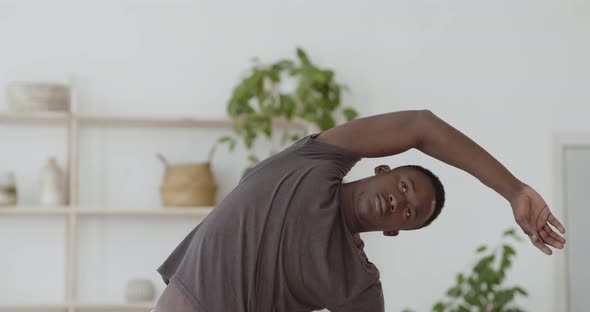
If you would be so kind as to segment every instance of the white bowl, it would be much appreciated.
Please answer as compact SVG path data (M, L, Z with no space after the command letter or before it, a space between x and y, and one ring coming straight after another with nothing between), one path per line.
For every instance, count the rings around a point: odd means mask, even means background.
M20 112L43 111L69 111L70 105L70 90L68 86L62 84L42 82L23 82L15 81L7 83L5 89L9 108L13 111Z

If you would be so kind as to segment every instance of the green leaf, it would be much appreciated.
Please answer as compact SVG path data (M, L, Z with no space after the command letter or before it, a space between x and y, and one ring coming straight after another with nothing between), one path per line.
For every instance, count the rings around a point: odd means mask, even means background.
M513 290L514 290L516 294L517 293L521 294L523 296L527 297L528 295L528 294L525 290L520 287L514 287Z
M310 92L310 88L306 85L301 80L295 92L295 96L302 102L303 102L304 106L307 106L306 103L308 96Z
M476 253L481 253L487 250L488 247L486 245L482 245L480 246L476 249Z
M312 64L311 63L308 58L306 54L303 49L298 47L296 50L296 53L299 59L304 66L308 66Z
M259 158L255 155L254 154L250 154L249 156L248 154L248 161L250 161L252 163L257 163L259 162Z
M447 295L454 298L457 298L462 295L462 289L459 287L452 287L447 291Z
M336 109L337 103L334 103L336 102L331 100L327 97L324 97L322 103L322 108L326 113L330 113Z
M515 229L513 228L512 228L503 232L503 236L506 237L511 237L516 240L518 241L522 241L522 238L517 234Z
M271 138L272 134L272 128L269 124L268 126L264 126L262 129L262 132L269 138Z
M341 97L340 95L341 91L340 87L336 84L333 84L328 91L327 96L327 97L332 103L331 110L333 110L340 105L340 101Z
M510 228L512 229L505 230L502 235L504 236L508 236L515 235L516 233L514 228Z
M499 281L500 280L497 273L495 271L488 268L486 268L480 274L483 280L487 282L489 284L497 284Z
M218 142L221 143L229 142L233 140L233 138L229 136L223 136L218 139Z
M280 102L281 112L285 115L286 115L289 120L293 117L295 110L295 101L292 95L282 94L280 96Z
M244 136L244 140L246 145L248 149L251 149L255 138L256 138L256 135L253 133L249 131Z
M493 299L493 302L494 306L498 307L502 307L512 300L513 300L514 296L514 291L510 290L503 290L495 293L495 295Z
M312 113L305 113L307 114L303 115L303 119L312 122L316 123L314 122L318 121L318 116L316 114Z
M438 312L443 312L445 308L445 305L441 302L437 302L432 308L433 311Z
M281 60L276 63L282 70L290 70L294 68L295 68L295 64L292 60L284 59L285 60Z
M358 115L358 114L355 109L349 108L345 108L342 112L347 121L350 121L355 119Z
M464 280L464 275L461 273L459 273L456 277L456 281L458 285L462 284L463 283L465 279Z
M323 100L321 99L316 98L308 102L308 107L310 111L317 111L323 108L322 106L323 104Z
M504 255L508 256L512 255L516 255L515 249L510 246L504 243L503 248Z
M324 77L324 81L327 83L328 83L332 80L334 76L334 72L333 71L328 69L329 70L326 70L322 71Z
M466 307L462 305L459 306L457 311L460 312L470 312L469 308Z
M485 257L480 260L473 269L473 271L479 274L480 274L486 269L487 269L494 260L495 258L495 254L491 254L491 255Z
M465 302L475 306L479 306L480 305L479 296L472 290L471 290L467 292L464 297Z
M508 257L504 257L501 262L500 265L500 271L504 272L505 270L511 266L511 262Z
M268 73L270 80L275 84L280 82L280 78L281 68L279 65L275 64L273 64L269 70Z
M323 131L334 127L335 126L335 122L331 115L329 114L323 113L325 114L322 114L319 121L320 129Z
M236 140L232 137L228 136L224 136L220 138L219 137L218 142L222 144L225 143L229 144L229 147L230 151L233 151L235 147L236 143Z

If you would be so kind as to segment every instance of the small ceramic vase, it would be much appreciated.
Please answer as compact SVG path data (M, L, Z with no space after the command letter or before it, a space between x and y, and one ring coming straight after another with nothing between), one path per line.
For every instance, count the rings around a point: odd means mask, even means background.
M154 300L155 288L151 280L143 279L133 279L128 282L126 288L125 297L128 302L150 302Z
M40 204L43 206L56 206L64 204L63 177L63 172L57 163L56 158L50 158L45 166L41 169L40 176Z

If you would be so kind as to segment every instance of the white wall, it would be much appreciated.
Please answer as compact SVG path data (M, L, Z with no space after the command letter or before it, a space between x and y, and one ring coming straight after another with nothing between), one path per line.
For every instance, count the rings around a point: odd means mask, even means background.
M548 1L368 1L349 3L338 1L250 1L246 2L130 1L41 2L2 0L0 4L0 83L18 79L64 79L72 72L85 82L81 85L81 110L96 112L223 116L231 89L253 55L269 61L292 55L296 44L304 47L315 62L335 69L339 80L352 88L344 102L355 106L363 116L403 109L428 108L473 138L499 159L520 178L537 189L549 204L553 202L551 135L554 130L589 130L590 104L590 4L580 0ZM426 311L451 283L456 272L467 269L474 247L483 242L496 242L502 230L514 224L509 206L504 200L466 174L413 152L401 156L378 160L364 160L348 175L351 179L365 177L378 164L418 163L431 168L443 179L448 192L446 209L438 221L423 231L404 233L394 240L377 234L365 235L368 255L381 269L387 311L398 311L405 307ZM522 244L509 282L523 285L531 294L521 305L531 311L554 311L554 260L527 244ZM561 207L552 207L558 216Z

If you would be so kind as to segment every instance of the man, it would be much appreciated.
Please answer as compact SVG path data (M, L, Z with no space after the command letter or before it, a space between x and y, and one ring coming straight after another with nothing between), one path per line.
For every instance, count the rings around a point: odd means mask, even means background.
M418 229L427 225L438 216L444 203L444 190L438 178L428 170L418 166L404 166L392 170L386 165L375 167L375 176L344 184L341 180L360 159L395 155L413 148L467 172L508 200L512 208L516 221L535 246L548 255L553 253L548 246L561 249L566 242L550 225L565 233L564 229L538 193L512 175L508 170L477 144L429 111L396 112L358 119L300 140L278 154L266 159L244 176L238 185L181 243L158 270L168 285L155 308L157 312L270 311L308 311L326 308L333 312L350 311L383 311L383 296L377 268L367 259L358 232L382 231L384 235L393 236L404 230Z

